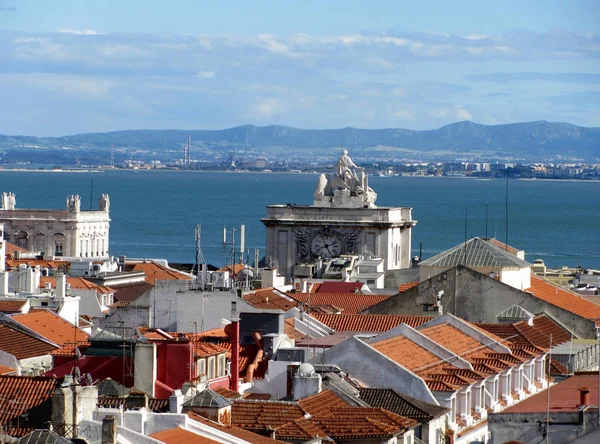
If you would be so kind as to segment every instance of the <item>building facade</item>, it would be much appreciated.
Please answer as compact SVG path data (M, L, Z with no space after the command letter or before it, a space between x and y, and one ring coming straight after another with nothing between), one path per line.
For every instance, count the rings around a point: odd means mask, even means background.
M98 210L81 211L81 201L79 195L71 195L66 198L66 210L28 209L16 209L15 204L15 194L4 192L2 196L2 206L0 210L0 222L5 224L4 239L30 251L36 251L47 257L91 258L109 258L109 231L110 221L109 212L110 202L108 194L100 195Z

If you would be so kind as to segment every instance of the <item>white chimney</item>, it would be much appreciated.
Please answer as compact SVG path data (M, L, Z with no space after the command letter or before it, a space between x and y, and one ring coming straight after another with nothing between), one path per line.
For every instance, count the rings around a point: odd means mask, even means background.
M28 293L33 293L35 289L35 271L33 267L28 267L26 270L26 282L25 291Z
M9 273L5 271L0 271L0 295L4 296L8 295L9 287Z
M58 274L56 278L56 297L59 298L64 298L66 294L66 275L62 274Z

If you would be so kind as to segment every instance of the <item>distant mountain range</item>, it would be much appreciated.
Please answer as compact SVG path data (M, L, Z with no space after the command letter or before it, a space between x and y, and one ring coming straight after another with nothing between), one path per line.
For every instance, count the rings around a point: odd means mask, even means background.
M421 131L405 129L362 129L352 128L317 130L301 129L278 125L264 126L247 125L223 130L128 130L115 132L80 134L62 137L0 136L0 149L15 149L35 146L41 148L68 148L98 150L110 149L110 147L132 147L160 152L178 149L187 142L187 135L191 134L194 146L207 145L213 148L254 147L283 148L307 152L344 146L351 150L351 154L367 156L371 153L380 158L383 151L388 158L398 157L409 152L432 155L436 153L477 154L500 157L513 157L541 160L562 156L566 158L578 158L590 161L600 158L600 128L587 128L569 124L543 121L498 125L484 125L464 121L447 125L438 129Z

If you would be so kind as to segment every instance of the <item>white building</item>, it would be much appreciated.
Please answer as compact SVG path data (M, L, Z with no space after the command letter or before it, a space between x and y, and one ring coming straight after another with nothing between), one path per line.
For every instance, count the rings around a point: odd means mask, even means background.
M28 209L15 209L15 194L4 192L2 196L2 206L0 210L0 222L5 224L4 238L18 246L29 250L41 252L45 257L95 258L108 258L109 246L109 229L110 223L109 212L110 202L108 194L103 194L99 197L99 210L81 211L80 195L71 195L67 197L66 210Z

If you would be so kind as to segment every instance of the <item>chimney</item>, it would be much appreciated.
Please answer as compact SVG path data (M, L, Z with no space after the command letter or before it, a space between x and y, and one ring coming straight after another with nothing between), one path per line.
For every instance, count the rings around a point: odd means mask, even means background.
M239 350L240 338L239 317L237 311L237 301L231 301L231 335L230 339L231 343L231 356L230 379L230 389L236 392L239 390Z
M102 423L101 444L117 444L117 428L116 419L114 415L108 415L103 418Z
M590 392L588 388L587 387L583 387L578 389L578 390L580 394L580 401L579 406L589 406L590 404Z
M9 287L9 273L5 271L0 271L0 295L4 296L8 295Z
M58 274L56 278L56 297L59 298L64 298L66 294L66 275L62 274Z

